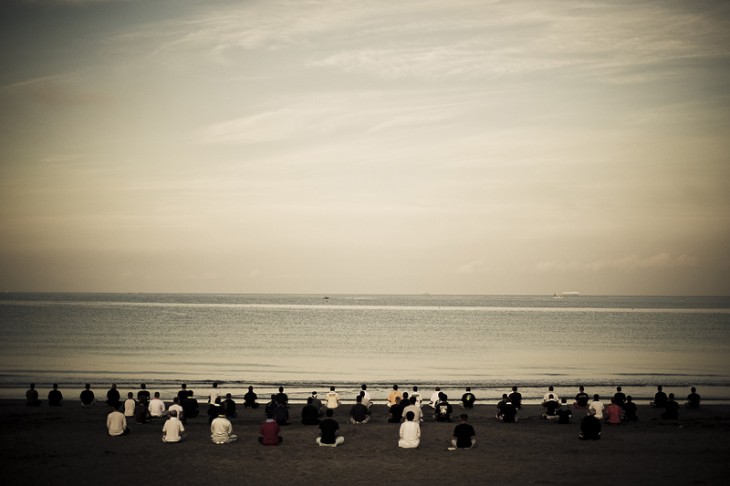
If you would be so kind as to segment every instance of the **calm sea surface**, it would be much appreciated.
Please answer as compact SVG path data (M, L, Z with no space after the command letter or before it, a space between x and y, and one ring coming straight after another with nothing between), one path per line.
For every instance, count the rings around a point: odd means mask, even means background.
M539 397L550 383L565 395L574 396L578 384L585 384L589 391L607 393L620 384L636 397L650 397L657 383L684 398L693 385L708 399L730 401L730 297L609 297L495 296L281 295L82 294L2 294L0 298L0 397L20 396L29 382L36 382L42 394L55 381L74 399L84 382L92 382L101 396L113 381L124 391L135 389L140 382L171 394L183 380L202 395L213 379L239 397L250 383L263 395L283 383L294 398L303 398L313 387L323 390L331 384L353 395L360 383L368 383L375 396L384 395L393 382L407 389L416 384L428 395L436 384L460 396L464 386L472 385L485 400L495 398L515 383L528 397Z

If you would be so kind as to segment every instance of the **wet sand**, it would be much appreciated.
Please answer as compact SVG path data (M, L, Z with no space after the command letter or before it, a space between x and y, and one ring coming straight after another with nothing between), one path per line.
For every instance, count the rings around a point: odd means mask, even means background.
M239 441L222 446L211 443L205 406L201 404L202 416L186 421L187 440L178 444L161 443L161 422L139 425L130 420L131 435L111 438L106 433L105 421L109 408L101 403L86 409L73 400L59 408L27 407L22 400L0 400L0 442L2 462L2 484L138 484L151 482L165 484L265 484L373 484L423 482L443 484L691 484L725 484L730 470L730 405L707 405L698 410L681 409L678 423L660 420L660 411L645 405L639 407L640 422L618 426L603 425L603 438L597 442L577 440L581 412L575 412L571 426L540 419L541 406L524 406L517 424L501 424L494 419L494 405L479 405L467 413L477 432L477 447L470 450L447 451L455 423L435 423L428 413L422 428L421 447L409 450L397 448L398 425L387 423L385 405L374 405L372 422L358 426L346 422L350 404L343 405L334 413L346 442L338 448L317 447L318 427L299 424L301 405L292 405L290 412L292 424L281 429L285 441L281 447L263 447L257 443L258 428L263 419L263 410L244 410L239 404L239 416L231 420ZM464 410L459 405L454 406L455 417Z

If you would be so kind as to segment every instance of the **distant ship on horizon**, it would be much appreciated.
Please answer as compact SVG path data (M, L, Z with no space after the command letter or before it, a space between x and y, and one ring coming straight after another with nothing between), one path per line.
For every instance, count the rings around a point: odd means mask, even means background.
M555 298L574 297L580 296L580 292L576 291L566 291L559 293L555 293L553 297Z

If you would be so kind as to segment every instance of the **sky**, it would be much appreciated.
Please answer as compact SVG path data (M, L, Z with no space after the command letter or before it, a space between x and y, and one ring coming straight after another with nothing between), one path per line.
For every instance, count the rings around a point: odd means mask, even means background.
M0 237L0 291L111 292L545 294L567 291L620 295L730 295L730 3L724 1L412 0L165 1L31 0L2 2L0 9Z

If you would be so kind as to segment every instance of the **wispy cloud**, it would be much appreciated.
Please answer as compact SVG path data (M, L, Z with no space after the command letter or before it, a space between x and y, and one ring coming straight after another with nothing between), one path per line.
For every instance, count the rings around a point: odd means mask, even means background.
M691 267L697 266L698 260L696 256L683 254L684 255L673 255L669 253L663 252L646 257L641 257L637 255L630 255L615 259L606 259L584 262L576 260L568 261L549 261L541 262L536 265L536 269L542 272L578 272L583 271L594 272L598 272L606 270L612 270L631 271L645 269L661 269Z

